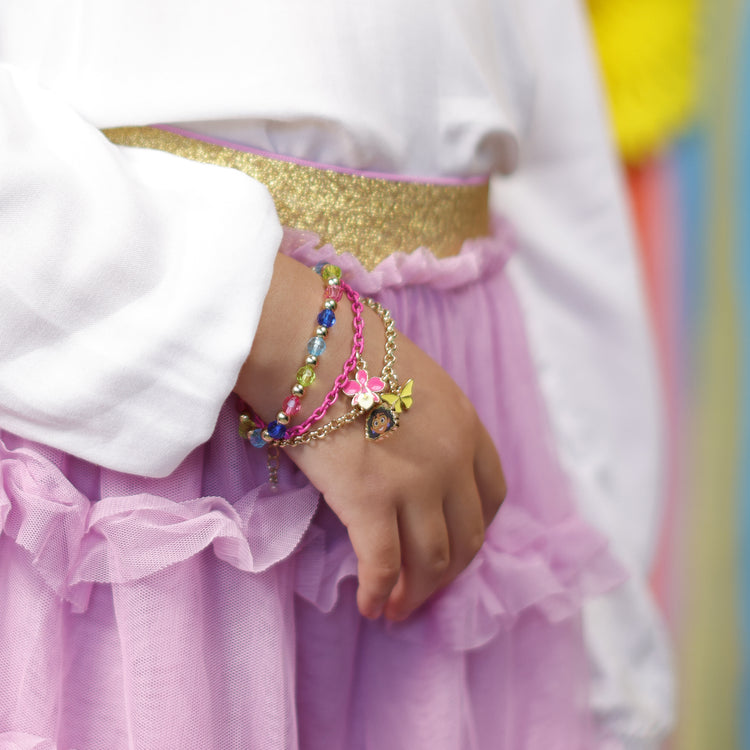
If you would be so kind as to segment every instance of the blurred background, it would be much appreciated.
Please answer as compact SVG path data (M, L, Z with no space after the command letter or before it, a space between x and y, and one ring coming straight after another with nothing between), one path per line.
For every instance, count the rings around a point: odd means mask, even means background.
M642 259L667 403L670 441L669 480L661 542L652 577L652 586L674 636L678 672L679 708L677 728L667 746L668 750L750 750L750 685L746 654L750 645L750 289L750 0L587 0L588 7L641 246Z

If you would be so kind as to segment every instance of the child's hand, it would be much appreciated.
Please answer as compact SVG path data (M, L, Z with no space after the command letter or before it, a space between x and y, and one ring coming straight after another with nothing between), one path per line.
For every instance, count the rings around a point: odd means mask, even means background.
M365 616L403 619L422 604L435 590L453 580L469 563L483 543L485 529L503 501L506 490L501 464L493 443L469 401L447 373L417 346L398 333L396 371L402 383L414 379L413 407L401 415L401 424L393 436L375 443L364 439L364 420L360 419L312 445L289 448L287 454L303 470L347 528L359 565L358 607ZM272 419L290 388L322 301L322 285L317 273L280 254L253 346L234 389L266 419ZM336 313L337 323L327 340L327 348L317 368L317 382L305 397L300 421L319 404L351 352L352 309L343 301ZM372 376L381 374L385 337L382 323L374 311L364 308L365 356ZM324 419L334 418L350 408L349 400L342 394Z
M414 378L414 403L410 410L401 414L400 426L391 437L377 442L366 441L362 418L312 445L288 449L288 455L306 473L347 529L358 560L358 606L363 615L374 618L384 612L389 619L403 619L421 605L431 594L454 579L470 562L483 543L485 530L505 497L506 488L500 461L493 443L470 402L444 370L404 336L399 334L396 371L401 379ZM372 374L379 374L382 358L382 347L380 356L368 354ZM372 314L364 330L377 331L380 321Z

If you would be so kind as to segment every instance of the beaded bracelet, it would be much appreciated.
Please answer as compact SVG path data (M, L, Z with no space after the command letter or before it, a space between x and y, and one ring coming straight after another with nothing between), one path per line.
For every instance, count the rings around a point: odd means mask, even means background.
M308 431L311 426L322 419L336 400L348 378L356 367L364 345L362 312L363 306L358 294L345 283L341 281L341 287L352 304L353 316L352 326L354 331L352 352L345 363L342 371L337 377L332 388L326 396L321 404L308 418L298 425L287 429L284 439L292 439L298 437ZM269 429L264 421L249 407L243 403L241 408L240 419L240 437L250 440L254 447L262 448L275 441L263 437L263 431Z
M305 433L312 425L321 420L336 401L338 396L349 376L354 370L363 350L364 344L362 312L363 306L358 294L344 282L341 282L341 287L352 305L354 334L352 350L349 357L345 363L341 373L337 377L332 388L325 397L321 405L304 421L287 432L286 438L290 439Z
M274 441L297 435L311 423L309 419L304 423L306 427L287 428L290 419L301 411L301 404L306 388L313 384L316 377L315 370L319 356L323 354L326 348L325 336L336 321L335 312L337 305L344 293L354 302L352 295L357 295L348 286L341 283L341 269L333 264L321 263L314 268L326 284L325 288L323 308L317 317L317 325L314 336L307 343L308 354L303 365L297 372L295 385L291 389L291 393L282 404L282 409L277 413L276 418L266 425L262 419L247 409L240 414L240 435L249 440L254 447L261 448ZM354 352L347 363L349 370L345 365L345 372L351 372L355 364ZM324 415L335 398L322 411L316 410L318 420ZM361 308L360 306L359 323L359 337L361 341ZM357 339L357 316L355 312L355 343Z

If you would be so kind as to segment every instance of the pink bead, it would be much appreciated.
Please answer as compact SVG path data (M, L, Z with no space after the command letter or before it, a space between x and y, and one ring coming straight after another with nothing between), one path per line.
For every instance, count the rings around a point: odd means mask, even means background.
M289 395L284 401L282 405L282 411L291 417L299 413L301 409L301 399L295 395Z
M336 301L340 301L343 295L343 288L340 286L327 286L324 293L325 298L332 299Z

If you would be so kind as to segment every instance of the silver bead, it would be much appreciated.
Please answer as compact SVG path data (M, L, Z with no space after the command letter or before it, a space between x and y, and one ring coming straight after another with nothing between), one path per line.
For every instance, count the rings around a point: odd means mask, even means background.
M326 299L324 303L324 308L333 311L337 309L337 304L336 300L332 299Z
M326 337L328 333L328 328L324 326L318 326L315 331L315 335L318 336L322 337Z
M273 441L273 439L269 434L267 429L265 429L261 431L261 436L264 441L264 442L269 443Z
M340 285L340 281L339 279L334 277L335 278L329 278L327 284L330 286L338 286Z
M281 424L285 425L289 423L289 415L282 411L276 414L276 421Z
M317 365L318 361L318 357L312 354L307 356L305 360L306 364L314 366Z
M292 394L300 397L304 395L304 387L300 384L296 384L292 387L291 392Z

